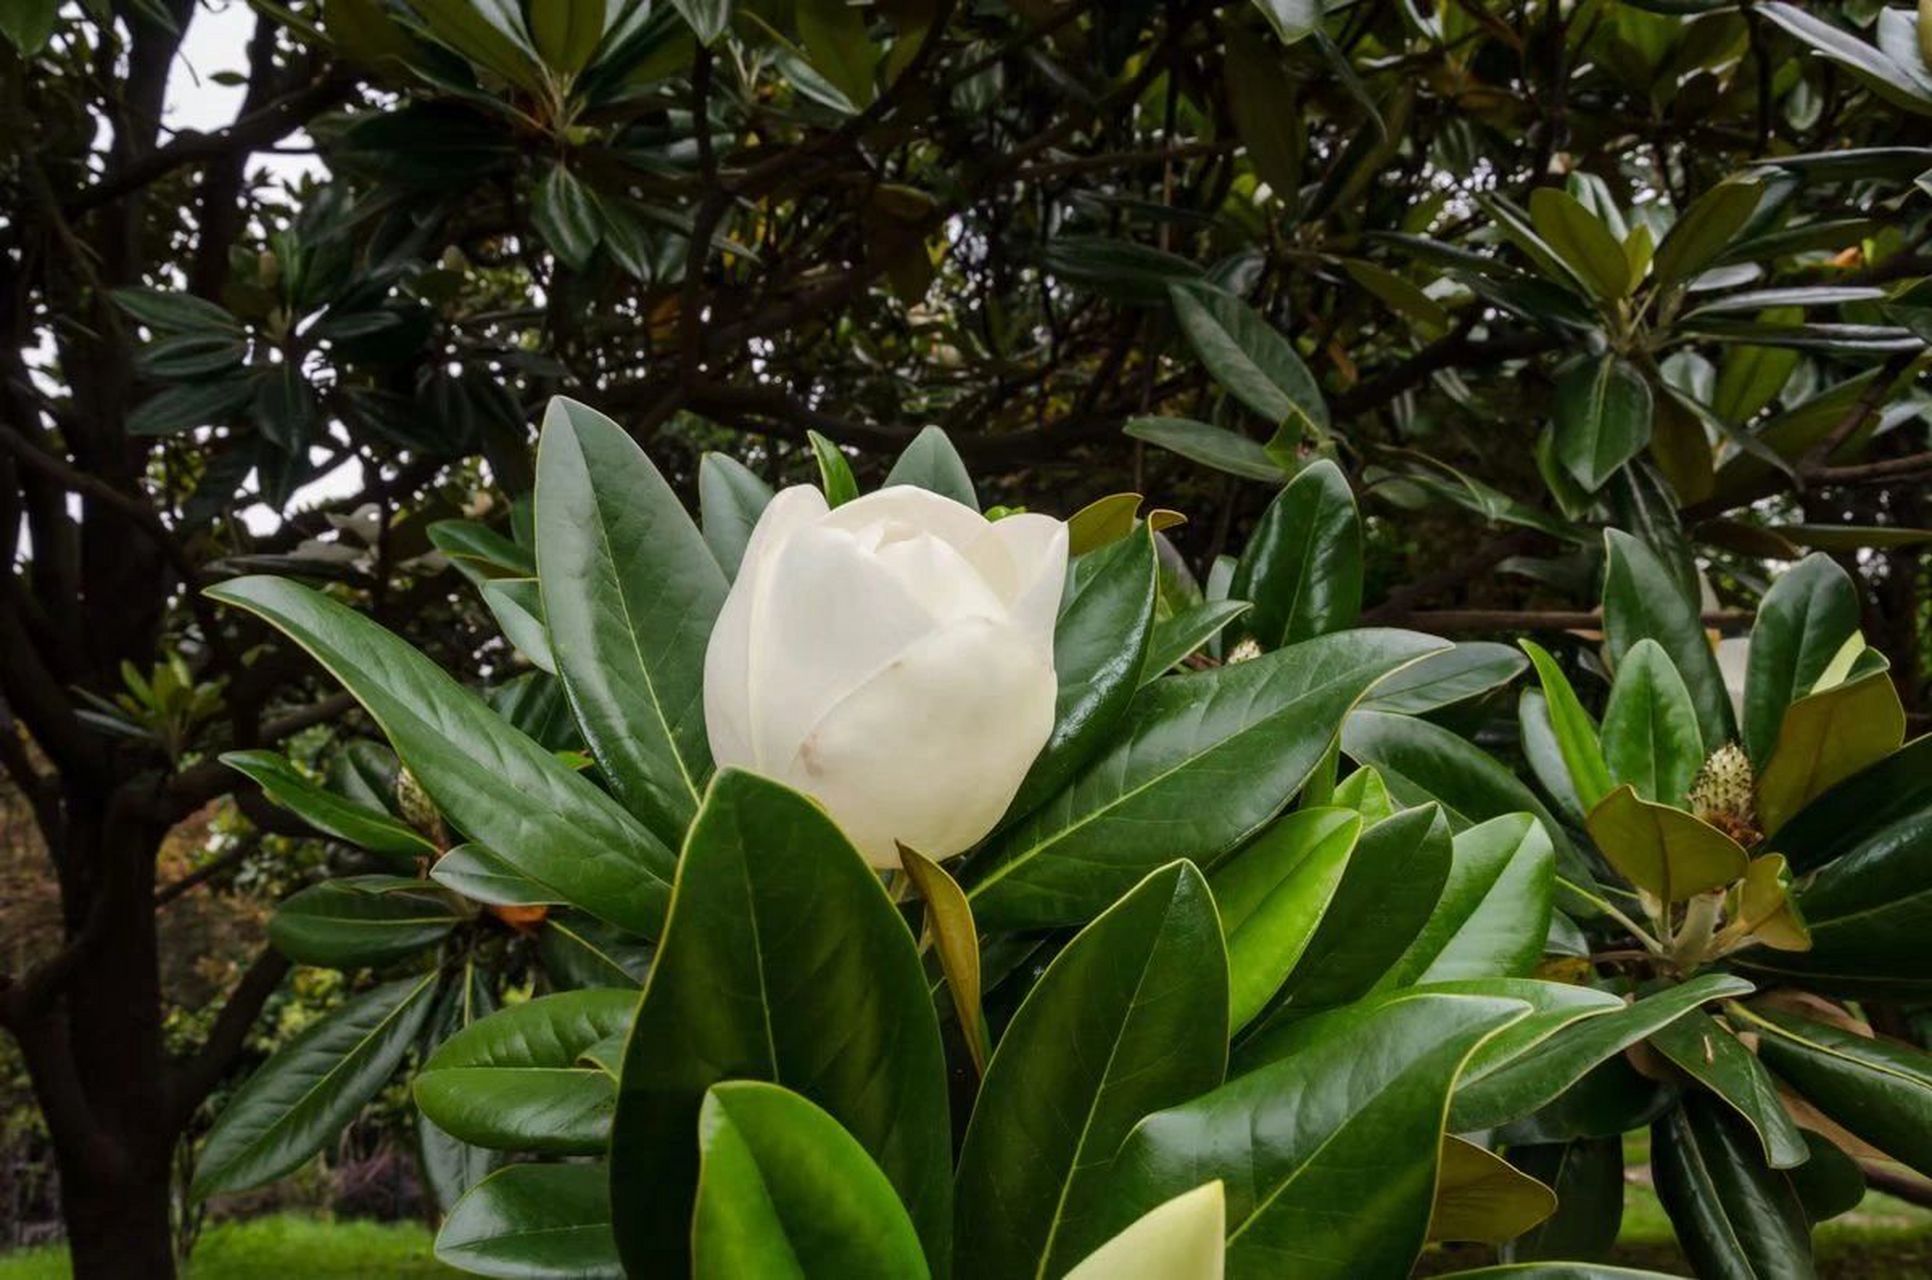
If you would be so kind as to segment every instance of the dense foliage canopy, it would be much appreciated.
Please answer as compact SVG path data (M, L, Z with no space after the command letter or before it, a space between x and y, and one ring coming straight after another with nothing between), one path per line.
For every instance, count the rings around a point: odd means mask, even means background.
M1536 633L1536 691L1497 645L1467 645L1450 688L1391 691L1345 716L1361 684L1310 723L1373 766L1402 814L1432 799L1484 832L1528 812L1561 856L1601 852L1660 911L1627 910L1643 977L1682 979L1716 963L1869 1004L1865 1022L1909 1043L1923 989L1890 948L1910 935L1927 874L1870 832L1805 827L1822 772L1772 771L1791 708L1858 726L1857 766L1922 777L1887 754L1924 724L1932 73L1911 11L1876 4L1264 0L15 0L0 13L0 763L27 801L59 886L64 943L0 984L0 1019L18 1042L59 1155L65 1208L83 1272L158 1275L168 1266L170 1171L293 958L392 979L369 987L306 1044L318 1063L387 1029L385 1050L273 1160L228 1130L201 1153L204 1187L239 1186L307 1157L421 1043L479 1016L503 991L635 983L663 902L592 916L612 884L507 901L485 817L424 794L379 743L418 768L395 715L204 589L272 571L316 586L484 695L494 713L543 745L526 763L597 810L543 837L585 851L676 849L700 794L671 812L639 805L553 671L536 426L553 395L594 405L622 427L600 459L615 475L627 433L735 571L733 518L748 528L762 493L816 479L835 497L886 479L961 485L1007 507L1073 515L1077 554L1154 557L1158 595L1091 632L1142 638L1134 676L1398 624L1419 634ZM165 1036L155 915L264 856L252 842L190 882L155 884L167 832L213 810L239 829L330 839L328 871L279 914L268 946L194 1046ZM1270 739L1268 787L1159 859L1071 881L1017 856L974 900L982 925L1055 932L1056 946L1123 895L1189 857L1209 871L1311 779L1336 770ZM1159 722L1165 681L1070 693L1028 807L1079 790L1081 768L1125 714ZM1723 937L1793 874L1816 895L1811 951L1729 963ZM170 130L165 109L181 90L183 40L219 21L246 35L198 74L232 83L234 123L215 131ZM1665 880L1677 818L1724 831L1699 893L1742 887L1707 938ZM1780 1011L1723 1015L1810 1095L1802 1076L1860 1055L1784 1027ZM1806 640L1753 649L1735 716L1702 627L1739 635L1756 615ZM1759 826L1691 794L1714 751L1736 736ZM1660 1121L1660 1148L1737 1145L1699 1102ZM1908 908L1895 934L1862 931L1874 890L1842 861L1861 855ZM455 1194L488 1160L445 1143L438 1193ZM1230 997L1248 1018L1282 996L1277 973ZM1476 753L1466 794L1421 764ZM1819 851L1757 843L1788 819ZM1618 861L1635 830L1663 862ZM411 966L452 937L435 983ZM714 1104L755 1126L761 1098ZM261 157L308 159L281 180Z

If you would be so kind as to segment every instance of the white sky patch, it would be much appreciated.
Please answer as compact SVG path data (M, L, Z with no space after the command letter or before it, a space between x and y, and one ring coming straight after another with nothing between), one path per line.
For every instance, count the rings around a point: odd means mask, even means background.
M256 15L243 0L203 0L186 29L171 71L163 116L164 126L171 131L193 130L212 134L233 124L246 93L246 83L223 85L212 78L225 71L246 77L248 69L247 46L255 31ZM275 178L291 182L305 175L321 175L327 170L315 155L274 152L258 152L250 159L251 170L262 169ZM313 145L305 133L296 132L276 145L287 150L306 150Z

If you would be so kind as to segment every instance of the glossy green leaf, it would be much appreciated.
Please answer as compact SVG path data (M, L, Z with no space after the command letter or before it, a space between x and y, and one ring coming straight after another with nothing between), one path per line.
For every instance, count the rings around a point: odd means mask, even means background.
M1477 978L1525 976L1535 965L1550 927L1554 881L1554 849L1542 825L1531 814L1509 814L1471 827L1454 837L1449 872L1434 910L1400 958L1380 980L1386 986Z
M1916 67L1904 64L1845 29L1793 5L1776 0L1763 6L1763 15L1824 58L1839 65L1890 105L1920 114L1932 114L1932 89L1929 85L1922 54Z
M1646 380L1618 356L1607 354L1578 362L1557 380L1553 425L1555 454L1568 473L1587 492L1594 493L1649 443L1652 431L1652 393Z
M472 693L417 650L362 615L307 588L271 577L244 577L208 590L220 602L252 611L286 632L325 665L366 707L445 816L467 835L491 848L527 877L588 911L647 936L655 933L667 901L671 854L604 793L530 738L507 725Z
M275 948L295 963L349 970L383 966L434 946L466 919L466 913L450 895L430 884L384 876L363 876L329 880L300 891L279 904L269 923L268 935Z
M1678 1241L1698 1276L1714 1280L1808 1280L1816 1274L1811 1255L1810 1228L1797 1194L1786 1175L1766 1165L1754 1135L1731 1111L1715 1100L1692 1094L1653 1127L1651 1168L1657 1193L1676 1230Z
M1144 416L1129 419L1123 431L1132 438L1159 446L1205 466L1244 478L1278 485L1287 478L1283 470L1260 443L1246 436L1212 424L1175 417Z
M1828 556L1814 553L1777 578L1762 599L1751 634L1743 716L1743 743L1749 755L1761 768L1769 760L1788 707L1811 689L1829 662L1859 626L1859 595L1847 572Z
M944 1067L937 1019L913 939L870 866L817 805L776 783L733 769L716 776L685 843L672 910L638 1011L625 1057L613 1140L612 1197L621 1251L634 1272L688 1267L687 1226L699 1176L693 1135L706 1089L723 1078L764 1079L797 1091L826 1109L876 1160L903 1199L936 1266L948 1256L951 1220L950 1149Z
M1361 521L1347 479L1333 462L1323 458L1301 471L1275 498L1258 523L1236 566L1229 596L1254 603L1242 626L1266 648L1277 648L1352 626L1361 606L1363 573Z
M1151 1111L1178 1104L1220 1084L1225 1069L1228 1028L1228 970L1212 893L1197 869L1184 861L1160 868L1093 921L1050 964L1000 1040L973 1112L958 1167L957 1265L961 1276L1056 1274L1107 1237L1099 1222L1112 1210L1093 1171L1108 1159L1134 1124Z
M1584 810L1553 725L1546 696L1539 687L1526 687L1519 694L1517 711L1522 752L1529 771L1566 821L1576 826L1582 826Z
M1761 187L1752 179L1730 179L1711 188L1687 207L1660 243L1653 261L1653 276L1660 288L1693 278L1732 244L1758 206Z
M673 6L687 21L701 44L713 45L729 26L733 7L732 0L672 0Z
M648 973L653 953L649 944L600 920L574 912L552 910L546 918L538 936L538 949L547 976L555 985L567 989L610 987L636 991Z
M1408 995L1360 1013L1347 1011L1318 1020L1323 1026L1287 1055L1196 1100L1149 1116L1134 1128L1111 1165L1110 1223L1122 1223L1206 1178L1222 1178L1228 1190L1228 1276L1237 1280L1293 1274L1300 1280L1406 1273L1423 1243L1435 1194L1442 1115L1456 1075L1481 1041L1528 1012L1521 1002L1468 996Z
M553 905L557 896L520 874L506 861L480 845L464 844L451 849L434 863L430 870L430 879L474 901L494 905Z
M665 843L675 845L693 815L710 762L703 713L703 663L710 632L728 588L724 573L674 493L643 452L616 423L579 403L558 397L546 412L537 460L536 539L543 608L566 690L587 742L618 798Z
M435 1240L438 1259L472 1274L528 1280L620 1280L624 1274L616 1253L607 1188L607 1169L601 1164L513 1164L495 1173L471 1190L446 1218Z
M1642 800L1631 786L1623 784L1592 809L1586 822L1593 840L1608 861L1632 884L1664 903L1676 903L1729 885L1744 875L1749 857L1732 837L1683 810Z
M596 194L562 162L553 163L533 191L530 206L530 222L560 262L572 271L582 272L589 264L602 238L602 223ZM462 0L446 0L453 6Z
M1448 877L1452 855L1450 832L1438 806L1426 804L1365 825L1316 931L1273 1002L1291 1018L1303 1012L1349 1003L1369 991L1404 953L1434 911Z
M1494 1128L1532 1113L1558 1097L1594 1067L1707 1002L1748 993L1752 984L1730 974L1705 974L1642 999L1622 1010L1589 1017L1582 1024L1524 1053L1473 1069L1458 1088L1450 1116L1450 1131L1465 1132Z
M1004 928L1081 922L1154 867L1182 856L1206 863L1240 843L1280 811L1317 766L1345 713L1376 680L1440 646L1441 642L1408 631L1367 629L1313 639L1239 664L1156 681L1138 693L1104 749L1059 793L997 838L967 879L981 925Z
M1157 588L1155 551L1151 533L1144 525L1141 531L1090 554L1075 566L1054 632L1054 668L1057 684L1054 727L1022 783L1008 811L1014 817L1028 812L1064 788L1086 762L1106 745L1138 689L1154 619Z
M256 382L238 375L207 382L185 383L166 387L144 401L126 418L125 431L133 437L156 437L173 435L200 427L224 423L252 403L256 394Z
M1222 865L1210 877L1227 947L1231 992L1231 1026L1237 1030L1262 1011L1303 957L1342 881L1363 825L1360 815L1341 808L1307 808L1284 816Z
M616 1096L612 1080L601 1069L578 1062L588 1048L627 1029L636 1000L632 992L616 989L588 989L547 996L508 1006L444 1041L423 1065L412 1085L417 1104L440 1128L465 1141L490 1148L556 1154L598 1154L606 1148Z
M921 947L929 944L938 957L959 1026L979 1075L983 1078L992 1047L982 1008L981 960L978 935L968 898L954 879L936 862L902 844L898 847L903 868L925 904L925 924Z
M939 427L930 425L923 428L905 448L886 476L885 486L911 485L934 492L976 510L981 509L971 476L945 431Z
M1179 1195L1148 1211L1066 1273L1065 1280L1222 1280L1225 1269L1226 1206L1224 1185L1217 1180Z
M1601 299L1615 301L1627 296L1634 282L1621 245L1609 229L1574 197L1559 187L1537 187L1530 195L1529 209L1533 225L1543 242L1562 259L1566 266Z
M1771 1009L1739 1010L1758 1033L1758 1052L1762 1061L1824 1113L1862 1139L1924 1175L1932 1176L1932 1054L1901 1042L1865 1037L1833 1025Z
M1558 1202L1552 1189L1483 1147L1453 1136L1442 1138L1441 1164L1427 1237L1432 1240L1471 1241L1499 1244L1521 1235L1549 1217L1555 1210Z
M1459 1280L1678 1280L1669 1274L1610 1265L1574 1262L1546 1262L1537 1261L1495 1266L1451 1273Z
M226 309L217 304L187 292L141 288L122 288L111 291L112 301L139 322L157 333L188 334L226 334L238 336L244 332L240 321Z
M1240 298L1203 280L1169 284L1168 293L1180 328L1206 368L1231 395L1273 425L1289 424L1304 438L1318 438L1327 432L1328 414L1318 386L1287 338Z
M196 1202L218 1192L243 1190L291 1173L334 1139L396 1071L433 1007L437 973L387 983L357 996L313 1022L269 1058L224 1105L201 1150L190 1195Z
M1810 1156L1801 1133L1779 1098L1775 1081L1756 1057L1727 1028L1700 1010L1685 1015L1652 1033L1647 1043L1728 1105L1751 1127L1771 1168L1786 1169L1803 1163Z
M721 1081L707 1092L697 1121L700 1170L691 1234L694 1280L735 1280L751 1276L799 1277L803 1280L921 1280L929 1274L918 1236L890 1182L867 1153L830 1115L802 1096L766 1081Z
M1548 653L1532 641L1522 640L1519 644L1535 665L1546 702L1549 722L1575 794L1586 809L1594 806L1613 786L1596 722L1583 707L1565 673Z
M1798 699L1790 705L1758 782L1758 817L1767 836L1776 837L1786 822L1830 788L1897 751L1905 737L1905 715L1888 671L1880 670Z
M809 431L808 436L820 473L821 485L829 506L835 508L859 496L857 482L847 458L836 443L816 431Z
M1365 822L1372 825L1394 815L1398 809L1379 773L1371 766L1360 766L1337 784L1330 803L1351 809L1361 814Z
M508 642L540 670L552 675L557 674L556 661L546 629L538 582L535 578L493 578L481 583L478 590Z
M1689 691L1697 712L1701 737L1706 744L1721 744L1734 738L1731 704L1710 643L1703 628L1698 602L1686 596L1672 573L1650 548L1634 537L1614 528L1605 532L1607 554L1603 601L1608 654L1613 665L1621 664L1631 647L1644 637L1657 641L1669 656Z
M1631 647L1620 664L1606 709L1601 733L1604 756L1612 785L1631 785L1642 799L1670 805L1681 805L1707 754L1689 692L1669 657L1658 643L1646 637Z
M1513 1144L1507 1153L1511 1163L1554 1190L1558 1200L1555 1214L1502 1248L1503 1258L1518 1263L1549 1259L1606 1257L1620 1232L1625 1195L1622 1138L1618 1137L1543 1144ZM1502 1274L1535 1274L1526 1268L1507 1272ZM1601 1274L1631 1274L1605 1268ZM1583 1280L1584 1271L1580 1268L1573 1280Z
M1362 703L1363 709L1410 715L1420 715L1485 696L1511 683L1528 667L1523 655L1506 645L1479 641L1457 643L1452 649L1431 656L1379 682Z
M450 559L457 569L476 583L495 577L534 577L537 571L534 554L528 549L486 525L471 520L444 520L431 523L426 530L432 545Z
M502 1164L499 1153L455 1139L418 1112L416 1118L418 1153L424 1182L441 1211L447 1214L464 1195ZM497 1005L488 977L468 960L447 987L429 1021L431 1047L492 1012Z
M1150 637L1147 654L1142 669L1142 684L1147 683L1164 674L1201 649L1235 620L1250 610L1251 605L1244 601L1223 600L1203 602L1170 617L1157 619Z
M219 759L258 783L270 797L318 829L350 843L410 864L419 858L436 856L436 846L385 810L378 810L308 780L279 752L254 750L225 752Z
M606 12L605 0L552 0L551 3L532 5L529 10L531 33L537 49L546 65L553 71L563 75L574 75L585 67L600 41L604 31Z
M1867 1189L1866 1178L1859 1164L1829 1139L1811 1130L1802 1130L1801 1135L1810 1154L1804 1163L1786 1171L1804 1206L1808 1220L1814 1225L1855 1209L1864 1200Z
M754 527L774 495L771 486L744 464L726 454L707 452L700 461L698 484L703 535L728 580L735 578Z

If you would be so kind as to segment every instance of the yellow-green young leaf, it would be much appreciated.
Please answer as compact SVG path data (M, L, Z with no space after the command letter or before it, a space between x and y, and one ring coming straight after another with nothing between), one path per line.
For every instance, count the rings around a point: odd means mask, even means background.
M901 843L899 849L904 869L926 904L925 929L939 958L960 1026L977 1071L983 1076L990 1044L981 1008L981 966L978 939L969 901L960 887L939 864Z
M1596 723L1582 706L1567 677L1548 652L1532 641L1523 640L1518 643L1535 666L1548 705L1549 719L1560 753L1581 804L1586 810L1593 807L1610 791L1612 786Z
M1750 938L1776 950L1803 951L1811 948L1809 931L1789 890L1789 877L1784 855L1772 853L1751 859L1744 878L1729 893L1727 903L1727 923L1723 932L1725 940Z
M820 471L821 483L829 507L837 507L858 497L858 486L848 461L835 442L815 431L808 431L808 438Z
M1225 1197L1222 1181L1215 1180L1158 1205L1087 1257L1067 1274L1066 1280L1222 1280L1225 1267Z
M1585 826L1605 858L1631 883L1665 903L1675 903L1731 884L1746 873L1748 858L1742 847L1731 837L1682 810L1645 801L1628 784L1615 789L1589 812Z
M1830 687L1796 701L1786 712L1773 752L1761 775L1758 790L1758 816L1767 835L1772 835L1811 800L1833 785L1890 754L1904 743L1905 715L1888 672L1883 670Z
M1431 1240L1462 1241L1499 1244L1522 1234L1554 1213L1557 1203L1554 1191L1485 1148L1450 1134L1443 1137L1440 1169L1428 1235Z
M1568 193L1555 187L1540 187L1530 194L1530 216L1537 234L1598 297L1613 301L1626 297L1633 281L1623 248L1605 225Z
M1371 263L1350 259L1343 264L1351 278L1397 312L1410 320L1425 338L1435 339L1447 331L1451 320L1447 311L1410 280Z
M1757 208L1760 192L1756 180L1735 180L1718 184L1690 205L1667 233L1654 258L1655 280L1661 287L1692 277L1725 250Z
M1281 819L1216 871L1211 881L1228 949L1231 995L1230 1026L1239 1029L1260 1012L1301 959L1340 883L1363 825L1362 816L1344 808L1304 808Z
M1648 224L1639 224L1628 233L1622 242L1622 246L1632 287L1642 280L1652 261L1655 247L1654 236Z
M1067 519L1069 557L1083 555L1125 537L1134 528L1143 496L1136 493L1118 493L1099 498Z

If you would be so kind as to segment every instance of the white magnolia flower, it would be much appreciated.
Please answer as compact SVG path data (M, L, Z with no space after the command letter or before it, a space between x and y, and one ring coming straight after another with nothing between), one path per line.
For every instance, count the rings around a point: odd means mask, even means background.
M1738 720L1743 720L1745 692L1751 638L1743 636L1720 639L1716 646L1716 658L1723 681Z
M1052 730L1056 692L1052 636L1066 574L1068 538L1063 522L1026 513L991 522L964 505L916 487L892 486L830 510L817 487L799 486L780 491L760 518L708 643L704 684L706 723L715 763L751 769L816 797L875 867L898 867L897 841L937 859L960 853L984 836L999 819Z

